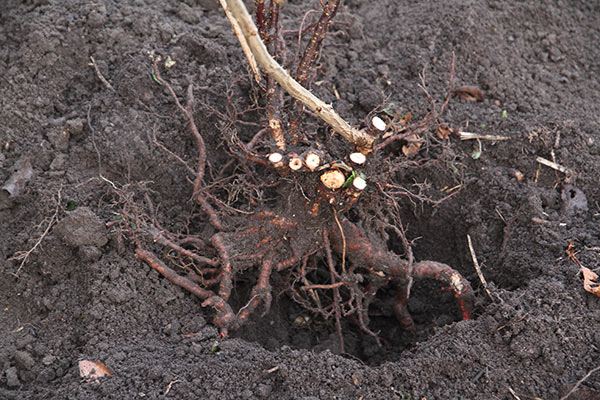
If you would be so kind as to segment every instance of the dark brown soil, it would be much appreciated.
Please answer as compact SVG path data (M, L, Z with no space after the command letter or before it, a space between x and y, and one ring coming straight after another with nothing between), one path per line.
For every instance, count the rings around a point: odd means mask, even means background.
M434 194L463 180L461 192L435 208L407 203L404 219L417 258L441 261L453 266L472 282L477 296L475 319L459 322L452 296L433 282L418 282L408 305L417 324L416 337L402 331L394 319L381 315L373 324L390 343L380 348L350 326L344 331L348 354L337 354L337 338L329 323L305 314L284 295L274 300L273 310L263 318L258 315L232 338L222 339L199 300L167 281L134 257L132 244L109 224L119 217L113 189L144 186L152 192L162 222L180 229L194 208L184 168L151 143L153 134L178 154L189 155L193 140L163 89L152 79L150 55L157 50L175 60L168 77L180 95L189 81L195 82L195 95L217 110L224 111L228 87L241 97L248 94L243 56L216 1L199 0L175 1L29 1L5 0L0 15L0 184L5 185L16 170L32 173L11 197L5 189L0 192L0 399L123 399L127 398L228 399L559 399L600 362L600 298L584 291L577 267L564 252L573 241L578 259L588 268L597 268L600 260L600 191L597 172L600 167L600 3L593 1L529 1L519 2L348 0L338 16L319 63L322 83L312 89L355 124L377 107L392 104L421 117L432 107L419 85L422 70L431 97L441 104L447 92L452 54L456 55L455 85L477 86L486 94L484 102L471 102L453 96L443 118L452 127L483 134L509 136L508 141L482 141L480 158L473 158L478 143L450 137L448 169L425 168L406 175L407 185L427 183ZM214 112L195 116L215 164L224 153ZM113 374L99 383L82 380L77 365L81 359L103 362ZM568 399L600 399L600 372L592 373ZM294 0L286 6L284 26L295 27L304 13L319 2ZM471 238L494 301L486 295L473 267L466 237ZM574 171L573 178L535 162L537 156L552 160ZM247 295L250 282L238 281L233 298ZM48 233L21 266L20 252L34 248L49 226ZM91 55L112 89L101 82L90 63ZM295 318L307 316L308 324L294 324Z

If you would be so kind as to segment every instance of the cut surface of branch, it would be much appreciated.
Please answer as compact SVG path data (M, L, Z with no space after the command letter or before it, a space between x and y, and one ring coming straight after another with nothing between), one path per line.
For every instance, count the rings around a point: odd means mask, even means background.
M367 184L367 182L362 178L357 176L353 179L352 184L355 188L359 190L363 190L366 188Z
M387 125L386 124L380 117L376 116L372 119L372 125L378 130L382 132L383 132L387 129Z
M306 155L305 159L305 163L308 169L312 171L319 167L320 163L320 158L318 154L311 152L310 152Z
M349 154L349 157L352 162L358 165L361 165L365 163L366 161L366 157L363 153L357 152Z
M293 79L269 53L265 45L260 38L259 33L242 0L225 0L229 11L237 21L251 50L260 66L271 76L293 97L302 103L323 120L336 132L349 141L355 144L363 151L371 151L375 138L366 132L353 127L337 114L331 105L325 103Z
M329 170L323 173L320 178L323 184L328 188L332 190L338 189L344 185L346 179L343 173L336 169L332 169L334 170Z
M290 156L289 166L291 170L296 171L300 170L303 166L303 163L301 158L297 156L292 156L291 158Z
M273 163L276 163L281 161L283 157L280 153L271 153L268 158L269 158L269 161Z

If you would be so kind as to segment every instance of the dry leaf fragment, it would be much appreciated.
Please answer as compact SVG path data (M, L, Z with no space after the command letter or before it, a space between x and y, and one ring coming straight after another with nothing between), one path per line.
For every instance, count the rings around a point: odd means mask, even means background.
M522 172L518 170L515 169L514 172L514 176L518 182L522 182L524 178L524 176Z
M444 124L440 124L437 130L437 137L443 140L447 140L451 134L456 134L457 132L456 130Z
M98 378L107 376L111 376L111 373L108 369L103 363L86 360L80 360L78 364L79 368L80 376L98 382Z
M598 276L595 272L588 268L582 265L575 255L575 247L574 242L569 242L566 251L565 251L569 258L572 262L579 266L580 270L582 273L584 280L583 285L585 290L600 297L600 284L598 281Z
M581 265L580 266L584 281L583 284L585 290L596 295L600 297L600 284L598 281L598 276L595 272L588 268Z
M398 115L394 117L394 121L396 121L402 126L407 126L411 119L411 112L407 112L407 113L403 115L399 114Z
M484 97L483 92L479 89L475 87L471 86L461 86L455 90L454 94L459 97L468 101L474 102L477 101L483 101Z
M29 158L22 158L16 162L14 167L15 171L5 183L2 187L11 197L19 196L20 193L24 188L26 184L31 178L33 175L33 169Z
M421 146L421 142L419 141L420 137L418 135L414 134L409 136L405 139L410 143L407 144L402 146L402 151L404 155L408 158L414 158L418 153Z

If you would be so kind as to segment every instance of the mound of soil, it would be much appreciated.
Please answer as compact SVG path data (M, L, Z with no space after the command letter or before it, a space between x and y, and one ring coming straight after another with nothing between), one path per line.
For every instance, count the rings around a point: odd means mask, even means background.
M331 322L308 316L284 295L275 299L271 312L223 340L210 322L211 314L198 300L135 259L131 242L116 228L120 211L114 192L143 187L154 196L159 217L175 230L184 227L194 208L184 167L154 144L156 139L177 154L189 155L194 145L183 120L150 72L155 54L170 55L169 80L182 97L189 82L195 82L195 95L215 111L196 115L197 123L215 162L227 162L217 124L232 96L248 97L248 74L243 55L217 2L202 0L6 1L0 13L0 184L0 399L108 398L247 399L387 398L556 399L569 394L568 399L600 399L600 372L587 373L599 365L600 298L584 290L578 266L565 252L570 244L581 264L594 270L600 259L600 191L597 174L600 164L600 4L583 1L464 2L347 0L332 26L319 62L321 78L311 89L354 124L378 107L394 107L421 117L447 97L452 59L455 55L454 86L477 86L486 97L478 102L453 95L442 118L448 126L483 135L505 136L508 140L449 140L446 168L424 168L406 176L406 183L445 196L460 182L460 192L435 207L407 202L403 217L417 257L451 264L474 284L477 299L474 319L459 321L452 296L434 282L417 282L408 305L418 327L415 335L403 331L391 317L374 317L374 325L388 341L382 348L354 329L344 333L348 352L340 355ZM285 3L283 25L295 30L307 10L319 7L319 1ZM79 376L79 360L100 361L112 374L99 380ZM470 235L490 296L475 271L466 237ZM248 295L248 282L237 282L234 297ZM557 170L539 162L539 156L565 167Z

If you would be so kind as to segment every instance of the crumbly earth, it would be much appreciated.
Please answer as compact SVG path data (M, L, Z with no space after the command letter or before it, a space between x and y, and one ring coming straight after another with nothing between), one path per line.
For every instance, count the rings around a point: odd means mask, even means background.
M448 263L465 275L476 288L475 318L459 322L453 298L433 281L416 283L409 305L418 327L413 337L383 312L373 322L388 342L381 349L351 326L344 327L348 354L338 354L336 334L329 323L302 312L285 294L276 298L271 312L224 340L210 323L211 311L202 309L199 301L134 258L132 244L115 229L119 209L113 191L142 185L152 193L161 219L177 230L194 210L184 167L153 144L154 135L177 154L193 157L193 142L180 115L150 73L153 53L168 54L175 63L165 75L182 97L189 80L195 82L195 96L218 111L225 111L228 91L248 97L248 72L238 45L216 0L157 1L5 0L0 15L0 183L5 187L0 194L0 398L13 399L168 399L508 399L559 399L600 362L600 298L584 290L578 267L564 253L571 241L581 264L597 269L600 258L600 190L597 172L600 167L600 3L592 1L460 1L348 0L338 15L320 60L320 78L312 89L355 124L375 108L388 106L423 117L432 104L419 86L421 72L431 98L439 107L448 92L451 61L455 54L454 86L476 86L486 95L479 103L453 96L442 119L448 126L482 134L508 136L506 141L462 141L451 135L447 168L424 168L404 176L407 186L427 184L430 191L439 194L461 183L460 192L436 207L407 204L402 218L415 245L415 257ZM211 167L227 161L217 127L219 117L206 109L195 117L209 149ZM284 26L294 30L307 10L318 7L318 1L291 1L286 4ZM79 377L78 360L101 361L113 374L97 382ZM600 399L600 372L592 373L568 399ZM471 240L492 297L487 296L472 263L466 236ZM536 162L537 157L553 160L573 172L566 174ZM250 282L239 281L234 297L248 294ZM23 264L18 257L35 246ZM90 64L92 56L105 83ZM22 179L10 181L17 169Z

